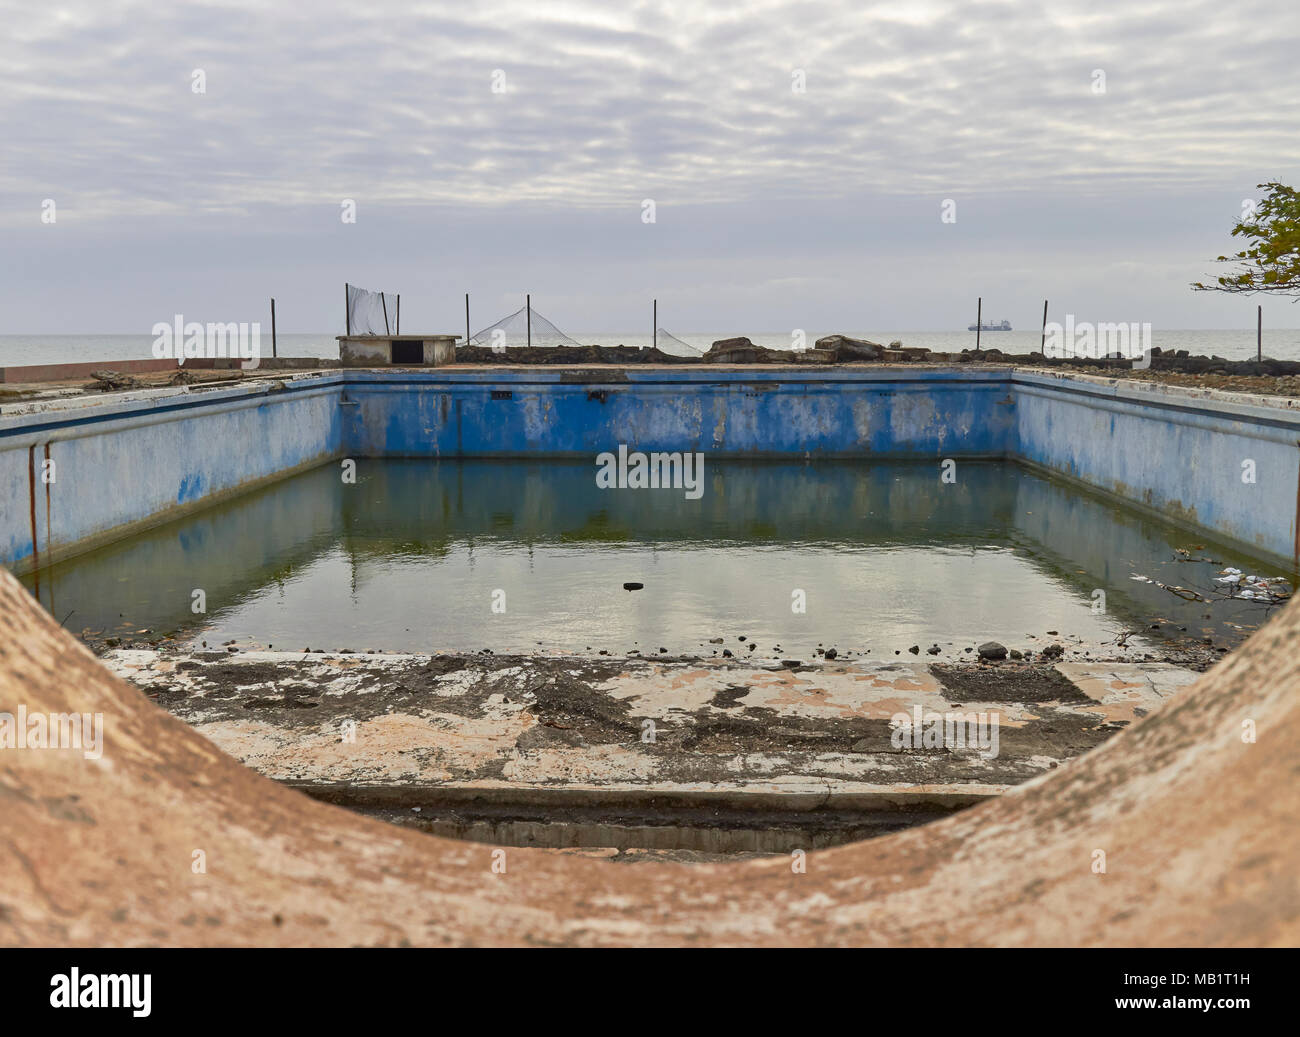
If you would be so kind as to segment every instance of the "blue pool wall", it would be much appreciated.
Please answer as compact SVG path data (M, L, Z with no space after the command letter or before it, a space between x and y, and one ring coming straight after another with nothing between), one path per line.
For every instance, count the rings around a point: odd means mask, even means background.
M935 460L958 459L1008 458L1113 495L1132 505L1294 566L1300 460L1300 415L1283 398L1236 397L1132 381L956 366L950 368L722 369L423 369L329 372L204 391L150 390L102 400L83 397L0 407L0 561L20 573L163 522L293 472L345 457L589 457L618 448L704 452L707 458L837 458ZM55 463L53 484L40 478L46 455ZM1249 461L1255 481L1242 479Z
M300 383L279 392L271 382L205 393L149 395L11 414L8 406L0 415L0 560L19 573L132 532L174 518L288 473L315 466L338 455L342 437L338 383ZM47 483L42 475L46 458L53 462L53 481Z
M534 370L458 372L417 380L372 370L349 375L346 397L357 406L349 411L345 431L347 450L359 456L422 457L591 457L622 444L645 451L702 451L711 456L910 459L941 457L1006 457L1015 450L1016 420L1008 385L996 376L952 372L837 371L800 373L733 370L714 372L666 369L609 372L621 380L586 381L579 374Z

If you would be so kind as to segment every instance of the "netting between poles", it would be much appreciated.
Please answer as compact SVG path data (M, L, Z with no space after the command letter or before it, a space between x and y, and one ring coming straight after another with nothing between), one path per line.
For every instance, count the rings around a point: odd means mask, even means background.
M527 346L530 340L528 307L524 307L484 329L471 337L470 344L500 349ZM550 321L533 309L531 313L531 346L538 347L576 346L583 344L562 332Z
M657 328L656 343L658 349L665 354L686 357L699 357L704 355L703 351L679 339L667 332L662 328Z
M346 297L348 320L347 328L351 335L389 335L398 333L398 298L395 294L370 291L348 284Z

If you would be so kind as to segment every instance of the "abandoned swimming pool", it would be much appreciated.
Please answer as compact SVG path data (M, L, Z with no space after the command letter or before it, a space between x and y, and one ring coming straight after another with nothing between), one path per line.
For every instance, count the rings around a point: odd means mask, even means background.
M1067 762L1161 705L1267 618L1296 569L1300 420L1288 401L1012 368L847 366L838 368L353 370L255 376L233 384L127 391L106 397L50 398L0 406L0 556L54 617L102 651L105 664L238 761L314 796L442 832L513 844L645 847L674 852L781 852L857 838L958 810ZM598 486L599 457L621 449L703 456L699 493ZM998 750L895 744L907 716L997 723ZM1010 659L973 666L984 642L1002 642Z

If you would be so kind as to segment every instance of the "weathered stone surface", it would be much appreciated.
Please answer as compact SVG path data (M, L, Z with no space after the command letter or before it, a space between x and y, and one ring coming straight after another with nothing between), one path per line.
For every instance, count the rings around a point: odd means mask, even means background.
M834 354L838 362L861 360L871 361L881 359L883 347L877 343L837 334L817 339L815 345L818 350L825 350Z
M800 351L794 354L794 361L798 363L813 364L829 364L837 362L837 355L833 350L817 348Z
M747 337L740 336L714 341L711 345L711 350L722 350L742 348L755 348L753 342Z
M735 337L716 341L702 359L704 363L748 364L753 363L790 363L794 355L789 351L776 351L757 346L747 337Z
M649 862L626 868L595 857L511 848L506 874L493 874L491 847L417 834L305 798L241 766L103 667L36 604L8 573L0 573L0 696L6 710L103 713L105 755L89 761L81 750L0 749L0 943L8 945L344 945L455 944L704 945L1295 945L1300 939L1300 788L1295 781L1295 747L1300 738L1300 604L1293 604L1214 670L1103 745L1026 785L943 821L862 843L808 853L804 874L781 857L701 866ZM1092 869L1098 848L1108 854L1105 874ZM205 874L192 869L196 849L207 855ZM196 913L209 924L186 925Z

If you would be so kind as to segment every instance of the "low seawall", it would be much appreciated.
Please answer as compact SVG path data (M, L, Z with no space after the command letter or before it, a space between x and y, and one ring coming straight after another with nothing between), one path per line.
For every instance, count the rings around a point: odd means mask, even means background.
M589 457L624 444L633 450L701 451L713 457L892 460L1007 458L1076 481L1159 515L1243 546L1282 565L1294 566L1300 470L1300 414L1288 399L1236 395L1022 370L875 366L810 370L731 368L358 370L250 380L241 386L207 389L180 387L7 406L0 410L0 561L21 574L290 474L341 457Z

